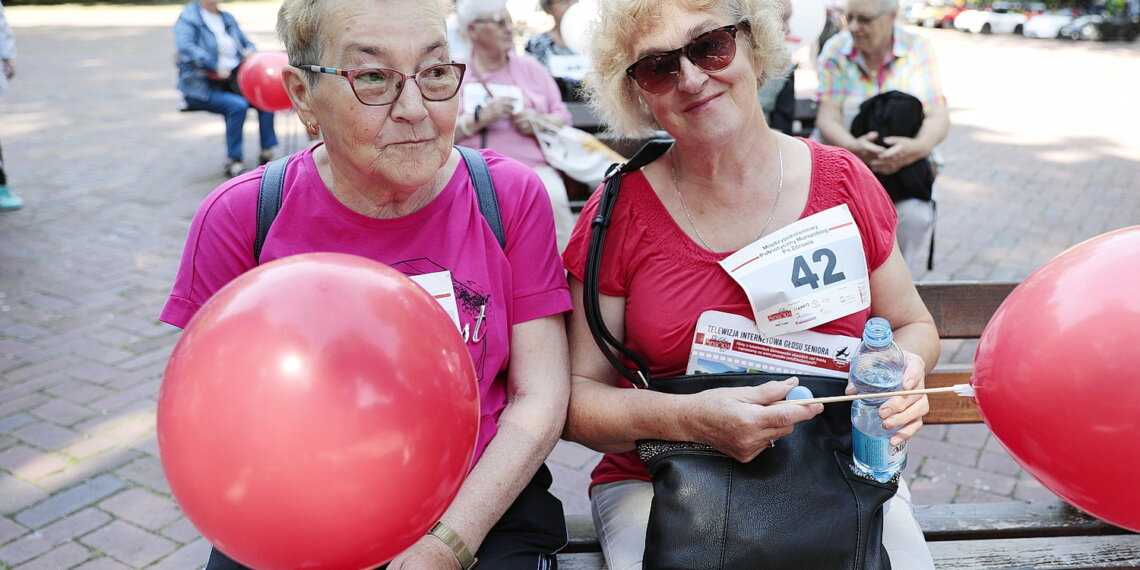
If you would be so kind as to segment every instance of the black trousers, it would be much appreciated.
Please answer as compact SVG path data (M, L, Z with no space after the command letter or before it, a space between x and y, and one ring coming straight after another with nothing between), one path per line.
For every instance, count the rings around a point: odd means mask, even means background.
M479 560L478 568L501 570L544 570L557 568L555 554L565 546L568 539L563 509L560 501L549 492L552 476L546 465L542 465L534 477L488 534L475 555ZM206 570L251 570L215 548L211 552Z

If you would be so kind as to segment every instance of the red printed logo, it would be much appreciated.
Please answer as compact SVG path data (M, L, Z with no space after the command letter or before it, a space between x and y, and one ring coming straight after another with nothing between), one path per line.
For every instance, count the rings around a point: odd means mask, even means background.
M790 318L792 315L792 311L788 310L783 311L772 314L767 317L768 321L770 322L782 319Z

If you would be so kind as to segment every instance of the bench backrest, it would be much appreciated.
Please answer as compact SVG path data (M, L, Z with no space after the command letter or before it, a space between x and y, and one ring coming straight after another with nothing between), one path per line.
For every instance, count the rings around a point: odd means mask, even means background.
M977 339L998 307L1016 286L1016 282L931 282L917 284L918 292L933 316L941 339ZM981 423L982 418L978 409L971 399L952 393L937 393L928 395L931 408L929 414L923 418L925 424ZM925 379L925 385L929 388L969 383L973 365L944 365L937 366Z

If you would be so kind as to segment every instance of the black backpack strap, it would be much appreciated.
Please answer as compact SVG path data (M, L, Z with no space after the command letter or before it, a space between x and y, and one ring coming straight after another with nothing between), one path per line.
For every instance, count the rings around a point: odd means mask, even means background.
M504 231L495 189L486 161L478 151L467 147L455 146L465 161L477 193L480 210L497 239L502 249L506 246Z
M266 165L262 175L259 191L257 210L257 230L254 248L254 261L260 265L260 254L269 230L281 206L283 185L286 167L290 154L272 161Z
M263 173L259 190L257 210L257 230L254 248L254 261L260 263L260 254L269 230L281 206L284 177L289 155L267 163ZM505 247L505 237L495 189L485 160L476 150L457 146L466 163L478 196L480 210L496 237L501 247Z
M642 146L628 162L611 166L608 172L596 217L592 220L591 237L584 272L583 301L585 316L592 334L602 353L616 370L636 387L647 388L650 376L649 367L642 358L616 339L606 327L600 311L599 295L600 267L606 234L621 185L623 175L636 171L660 157L674 142L670 140L652 140ZM611 349L619 351L635 364L637 371L631 370Z

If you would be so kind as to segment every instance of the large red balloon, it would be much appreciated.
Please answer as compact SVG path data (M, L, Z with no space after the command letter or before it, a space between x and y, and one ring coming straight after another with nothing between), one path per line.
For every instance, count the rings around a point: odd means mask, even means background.
M214 295L190 322L171 356L159 396L157 424L161 460L174 495L195 527L215 546L244 565L259 569L363 569L383 564L424 535L454 498L472 460L478 428L479 408L473 363L456 326L430 295L396 270L357 256L321 253L283 258L245 273Z
M1062 499L1097 518L1134 531L1140 530L1140 362L1132 358L1140 339L1140 231L1140 225L1095 237L1058 255L1024 280L1001 305L981 335L972 378L978 406L994 435L1025 470Z
M239 89L244 97L255 107L263 111L276 112L290 110L292 105L283 83L282 68L289 63L286 53L282 51L257 51L246 58L239 68L237 80Z

